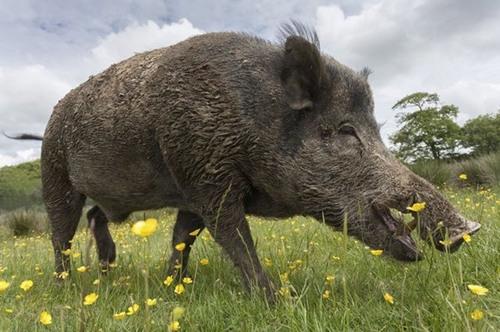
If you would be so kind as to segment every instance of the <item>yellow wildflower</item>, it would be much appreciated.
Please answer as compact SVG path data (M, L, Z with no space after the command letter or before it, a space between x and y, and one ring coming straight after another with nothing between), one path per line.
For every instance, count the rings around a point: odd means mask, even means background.
M480 310L478 309L474 309L476 310L472 311L470 315L473 320L480 320L484 318L484 313Z
M135 223L132 227L132 232L136 235L142 237L148 237L154 233L157 229L158 224L157 220L153 218L150 218L145 221L139 221Z
M191 284L193 282L192 278L188 277L184 277L182 280L183 283L186 284Z
M326 276L325 281L326 279L325 283L330 285L333 284L334 280L335 280L335 276L331 275L327 275L329 276Z
M167 287L171 285L172 284L174 280L173 276L169 275L171 276L167 276L165 280L163 281L164 285L168 286Z
M157 299L152 299L148 298L145 302L148 307L151 307L156 305L157 303Z
M99 296L95 293L94 292L89 294L84 297L84 301L83 304L88 306L94 304L97 300Z
M169 325L168 330L173 332L180 331L180 325L179 321L172 321Z
M0 292L2 292L6 290L10 285L10 283L3 280L0 280Z
M185 309L183 307L177 306L172 311L172 318L173 320L177 320L181 318L184 314L185 313Z
M76 252L72 254L73 259L74 258L77 258L81 256L82 255L78 252Z
M26 292L31 289L33 285L33 281L31 280L26 280L24 281L20 284L20 288L24 290Z
M271 259L266 257L265 259L264 257L264 265L270 267L273 265L272 262L272 260Z
M200 260L200 264L203 265L207 265L209 264L209 260L206 258L204 258Z
M130 316L133 315L138 312L140 308L138 304L133 304L132 306L128 307L126 315Z
M425 209L426 205L426 203L424 202L416 202L411 206L407 207L407 211L408 210L415 212L420 212Z
M113 314L113 319L117 320L121 320L125 318L126 317L126 313L124 312L121 312Z
M52 317L50 313L46 311L42 311L40 314L39 318L39 322L44 325L48 325L52 324Z
M70 272L64 271L62 272L58 274L57 273L57 278L65 280L65 279L69 277L69 273Z
M175 249L178 251L182 251L186 248L186 244L183 242L180 243L176 245L175 244Z
M72 252L70 248L67 249L62 251L62 254L66 256L70 256Z
M446 240L440 240L439 243L445 246L448 246L452 244L452 241L448 239L444 239Z
M99 285L100 284L100 280L99 279L95 279L93 282L93 285Z
M370 253L374 256L378 256L382 255L383 251L382 249L373 249L375 250L370 250Z
M471 241L471 236L469 234L465 234L463 235L463 239L466 243L470 243Z
M465 180L463 181L467 180L468 177L467 176L465 173L463 173L458 176L460 180Z
M394 299L392 295L386 292L383 296L385 301L391 304L394 304Z
M183 284L179 284L175 286L174 292L179 295L183 294L185 292L185 288L184 288Z
M469 284L467 287L472 293L476 295L483 296L487 294L489 290L481 285Z
M330 292L329 290L325 290L322 295L322 298L326 300L327 299L330 297Z
M202 228L199 228L189 233L189 235L194 237L198 235L200 233L201 229Z
M10 308L5 308L4 310L5 312L10 314L13 313L14 310Z
M81 273L83 273L87 271L89 269L85 266L81 266L77 268L77 271Z

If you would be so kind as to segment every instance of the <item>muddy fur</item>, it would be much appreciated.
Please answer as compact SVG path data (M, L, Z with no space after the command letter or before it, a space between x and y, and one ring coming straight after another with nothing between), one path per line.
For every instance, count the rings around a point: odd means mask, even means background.
M272 285L262 268L255 251L245 214L253 214L268 217L285 217L299 214L312 216L339 230L347 213L349 232L374 248L382 248L398 259L415 260L418 255L376 216L374 207L406 207L417 193L427 201L430 213L421 215L430 234L439 220L454 226L464 224L455 209L429 184L412 173L392 156L383 145L373 113L373 100L367 79L368 71L355 72L320 52L316 34L293 22L283 30L283 44L274 44L248 35L235 33L211 33L194 37L173 46L139 54L112 66L71 91L55 107L44 136L42 151L43 194L51 224L57 271L68 270L68 262L60 251L69 247L86 197L92 198L98 205L88 215L98 243L99 258L105 265L115 258L114 245L106 225L107 221L123 221L132 211L177 206L179 213L173 236L173 245L179 242L193 243L194 239L187 234L195 229L206 227L241 271L246 285L255 283L272 297ZM176 261L188 262L189 249L182 257L174 250L169 272L175 272Z

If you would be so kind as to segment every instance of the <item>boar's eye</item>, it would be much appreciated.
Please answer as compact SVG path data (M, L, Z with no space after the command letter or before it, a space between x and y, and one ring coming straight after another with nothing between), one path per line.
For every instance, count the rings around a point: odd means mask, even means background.
M344 123L342 124L341 124L338 130L338 133L342 135L350 135L355 137L358 138L355 128L350 124L348 123Z

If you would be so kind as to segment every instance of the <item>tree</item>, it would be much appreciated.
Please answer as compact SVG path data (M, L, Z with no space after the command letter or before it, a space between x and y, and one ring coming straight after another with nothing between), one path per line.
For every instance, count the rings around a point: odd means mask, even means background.
M463 133L463 143L464 147L472 148L472 154L477 155L489 153L497 151L500 149L500 110L495 114L488 114L479 116L466 122L462 129Z
M460 146L461 133L461 129L458 124L454 121L458 113L458 108L453 105L440 105L439 95L435 94L431 94L424 92L417 92L404 97L395 104L391 109L399 111L396 116L398 125L402 127L393 135L389 138L395 147L396 156L407 162L411 162L426 159L446 159L458 156L457 150Z

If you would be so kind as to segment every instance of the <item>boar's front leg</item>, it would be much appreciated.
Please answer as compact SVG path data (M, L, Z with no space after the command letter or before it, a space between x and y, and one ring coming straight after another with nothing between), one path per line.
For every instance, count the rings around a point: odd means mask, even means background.
M268 301L274 302L275 290L273 285L264 271L257 255L247 220L245 218L243 204L239 203L232 205L222 204L221 209L218 209L218 215L213 215L207 219L207 227L217 243L221 245L232 261L242 274L244 283L247 289L251 289L253 285L264 290Z
M98 206L95 206L87 212L87 217L90 229L96 241L97 252L100 264L103 271L105 271L109 268L109 264L114 262L116 258L116 248L108 228L108 220L105 214Z
M182 279L186 274L187 266L192 244L194 243L199 232L203 230L205 226L201 217L191 212L183 210L179 210L173 232L172 241L172 254L169 263L167 274ZM181 243L185 243L185 247L181 252L174 247ZM194 231L198 234L193 234Z

